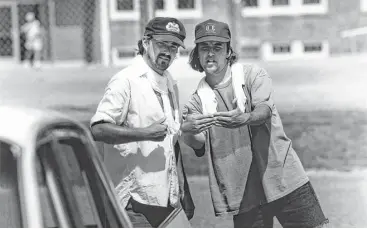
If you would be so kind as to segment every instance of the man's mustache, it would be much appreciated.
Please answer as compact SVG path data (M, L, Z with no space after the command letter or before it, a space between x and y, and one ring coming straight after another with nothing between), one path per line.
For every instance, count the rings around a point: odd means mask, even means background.
M171 55L169 54L162 53L158 55L158 57L162 57L166 58L171 59Z

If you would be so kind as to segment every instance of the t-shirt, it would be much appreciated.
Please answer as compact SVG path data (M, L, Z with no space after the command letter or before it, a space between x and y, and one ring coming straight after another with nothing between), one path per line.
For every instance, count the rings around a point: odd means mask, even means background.
M210 181L210 186L215 212L224 212L234 214L242 213L267 201L266 200L256 162L252 155L251 148L251 144L248 127L244 126L232 129L214 126L209 129L210 147L210 154L208 155L209 165L209 169L208 173ZM224 84L213 88L217 101L217 111L229 111L236 108L232 102L234 98L234 94L232 85L231 79ZM194 102L191 104L196 106L190 110L201 112L201 103L197 94L194 94L192 98Z
M272 98L272 80L265 70L255 65L245 65L244 72L250 72L247 76L243 87L247 100L247 110L252 111L258 106L267 106L271 111L271 117L262 124L224 130L226 128L212 127L206 132L206 140L204 148L209 160L208 168L209 182L214 209L216 215L228 214L236 214L249 209L258 204L271 202L285 196L309 181L300 160L292 147L292 141L285 135L281 120ZM217 111L224 111L233 109L232 101L234 97L231 82L227 85L223 85L219 88L212 88L216 96L218 104ZM190 98L183 111L184 118L188 111L202 115L202 103L196 91ZM258 191L261 186L262 192ZM251 136L251 147L249 137ZM244 195L239 195L244 191ZM246 183L247 187L243 188ZM250 136L248 131L250 128Z

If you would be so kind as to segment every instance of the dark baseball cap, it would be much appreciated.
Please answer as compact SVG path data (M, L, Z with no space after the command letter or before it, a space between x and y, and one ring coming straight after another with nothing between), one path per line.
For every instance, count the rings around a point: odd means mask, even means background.
M185 48L184 43L185 42L183 42L186 37L186 33L184 25L178 20L176 18L164 17L155 17L149 21L145 29L144 35L152 36L153 38L161 41L165 41L174 42Z
M196 25L195 30L195 43L198 43L206 41L208 41L229 42L231 39L231 35L229 27L226 23L213 20L214 19L210 19Z

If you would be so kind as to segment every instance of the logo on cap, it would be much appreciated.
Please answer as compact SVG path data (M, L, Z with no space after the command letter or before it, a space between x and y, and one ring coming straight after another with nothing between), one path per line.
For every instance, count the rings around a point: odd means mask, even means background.
M166 26L166 30L169 31L178 33L180 32L179 25L174 22L169 22Z
M215 33L215 24L207 24L205 28L207 32L211 33Z

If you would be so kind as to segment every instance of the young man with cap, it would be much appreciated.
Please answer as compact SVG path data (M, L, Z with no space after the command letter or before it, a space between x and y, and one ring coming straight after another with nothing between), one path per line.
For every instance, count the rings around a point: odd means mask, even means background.
M116 191L122 205L126 208L134 226L139 227L157 227L168 215L174 209L182 205L189 218L193 216L193 203L188 189L177 142L181 120L179 108L177 85L167 69L176 57L179 47L184 47L184 41L186 34L183 24L175 18L161 17L155 17L147 24L143 38L138 41L138 54L129 66L114 75L107 85L104 95L98 106L97 110L91 121L91 130L95 140L114 145L113 147L123 158L124 165L120 183L116 186Z
M190 55L190 64L193 69L205 73L205 77L201 80L196 91L192 96L184 109L184 121L181 128L185 142L193 148L197 156L201 156L206 153L209 161L208 165L209 183L213 204L216 216L227 214L233 215L234 227L273 227L273 217L276 216L283 227L315 227L324 225L327 221L320 206L319 202L300 161L292 146L291 140L285 135L281 121L272 97L272 80L265 70L253 64L242 64L236 63L237 57L230 45L231 36L228 24L212 20L207 20L197 25L195 29L195 40L196 46ZM212 118L205 117L207 124L201 124L197 119L202 119L202 115L211 115Z

